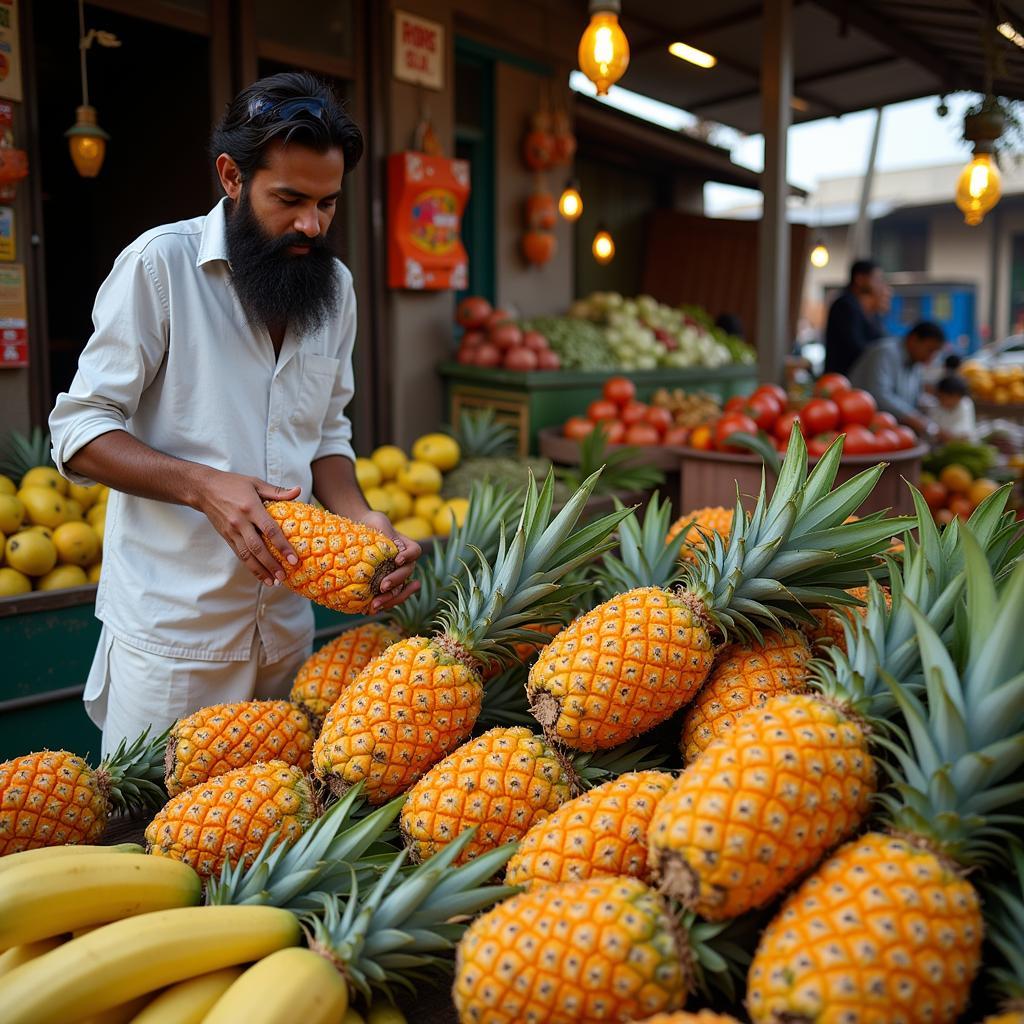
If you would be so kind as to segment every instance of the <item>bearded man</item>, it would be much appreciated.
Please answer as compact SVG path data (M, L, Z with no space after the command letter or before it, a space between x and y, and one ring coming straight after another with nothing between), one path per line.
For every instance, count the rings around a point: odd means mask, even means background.
M284 695L312 645L313 619L310 603L280 585L286 574L268 548L269 541L293 563L296 556L262 502L316 497L328 510L371 524L396 540L401 552L372 609L379 612L406 599L419 585L408 580L421 550L413 540L397 535L385 517L369 509L355 479L350 425L344 411L354 392L352 360L357 318L351 273L333 254L326 238L346 176L362 156L363 137L328 87L307 73L284 73L259 81L235 97L212 136L211 153L225 196L207 216L148 230L121 253L94 301L94 328L68 392L60 394L50 418L54 462L69 481L110 486L104 562L95 609L104 626L85 691L86 710L103 732L103 754L148 728L160 732L178 718L208 704Z

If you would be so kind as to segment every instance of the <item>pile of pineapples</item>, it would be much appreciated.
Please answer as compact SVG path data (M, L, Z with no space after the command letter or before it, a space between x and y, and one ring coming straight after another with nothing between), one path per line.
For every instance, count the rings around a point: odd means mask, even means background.
M340 635L303 665L288 699L204 708L154 740L141 739L94 769L66 752L37 753L0 765L0 944L0 1003L13 1021L157 1020L341 1022L349 1001L448 968L461 1022L510 1022L951 1022L998 990L1008 1001L1002 1022L1024 1021L1024 821L1024 648L1014 635L1024 620L1024 543L1001 490L982 503L967 523L937 528L922 499L910 520L855 515L879 477L878 467L834 488L840 449L834 446L809 474L804 445L796 434L773 493L752 508L687 516L673 530L668 507L654 499L642 516L623 508L589 523L584 512L593 477L554 515L552 479L521 498L486 485L473 489L465 520L421 569L421 590L385 620ZM397 551L357 526L280 502L269 507L302 556L288 584L330 606L366 607ZM149 854L90 850L112 809L156 810L145 832ZM218 972L194 1016L161 1016L152 1008L199 988L199 971Z
M69 483L57 471L50 460L50 436L37 429L29 438L13 432L0 463L0 598L36 591L58 590L98 582L102 566L102 550L108 489L102 485L84 486Z

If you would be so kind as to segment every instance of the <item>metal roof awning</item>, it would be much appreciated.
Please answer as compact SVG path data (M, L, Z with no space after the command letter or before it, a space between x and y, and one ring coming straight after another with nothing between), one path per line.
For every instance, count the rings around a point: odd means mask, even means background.
M992 83L995 93L1024 100L1024 50L996 32L988 0L793 0L793 51L794 71L792 117L794 124L921 97L964 90L984 91L987 47L993 46L998 57ZM712 5L667 3L662 0L626 0L620 19L631 43L631 65L619 85L753 135L762 130L760 83L764 4L747 0L718 0ZM713 54L719 63L711 70L700 69L668 54L667 46L677 39ZM997 22L1007 21L1024 35L1024 0L999 0Z

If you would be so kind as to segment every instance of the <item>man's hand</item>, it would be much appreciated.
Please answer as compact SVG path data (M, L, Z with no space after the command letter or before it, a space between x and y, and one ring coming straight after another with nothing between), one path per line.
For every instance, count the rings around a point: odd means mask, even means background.
M359 517L362 521L380 531L393 540L399 550L396 560L398 568L385 577L381 584L381 594L371 603L371 612L375 614L393 607L401 603L421 588L418 580L409 582L409 578L414 570L416 561L423 554L419 544L410 538L396 532L387 517L381 513L369 511Z
M299 487L286 488L278 487L256 477L211 470L209 475L204 477L195 505L210 521L238 557L257 579L269 587L286 580L285 570L270 551L264 539L269 540L294 566L299 560L277 524L264 507L263 501L295 500L301 492Z

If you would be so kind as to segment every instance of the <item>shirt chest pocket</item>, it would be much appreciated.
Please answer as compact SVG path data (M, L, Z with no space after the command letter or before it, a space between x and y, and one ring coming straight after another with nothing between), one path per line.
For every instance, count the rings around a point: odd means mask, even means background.
M289 414L290 421L293 425L306 427L318 431L323 423L337 378L340 372L340 360L312 353L302 353L299 361L300 375L297 391L297 398Z

